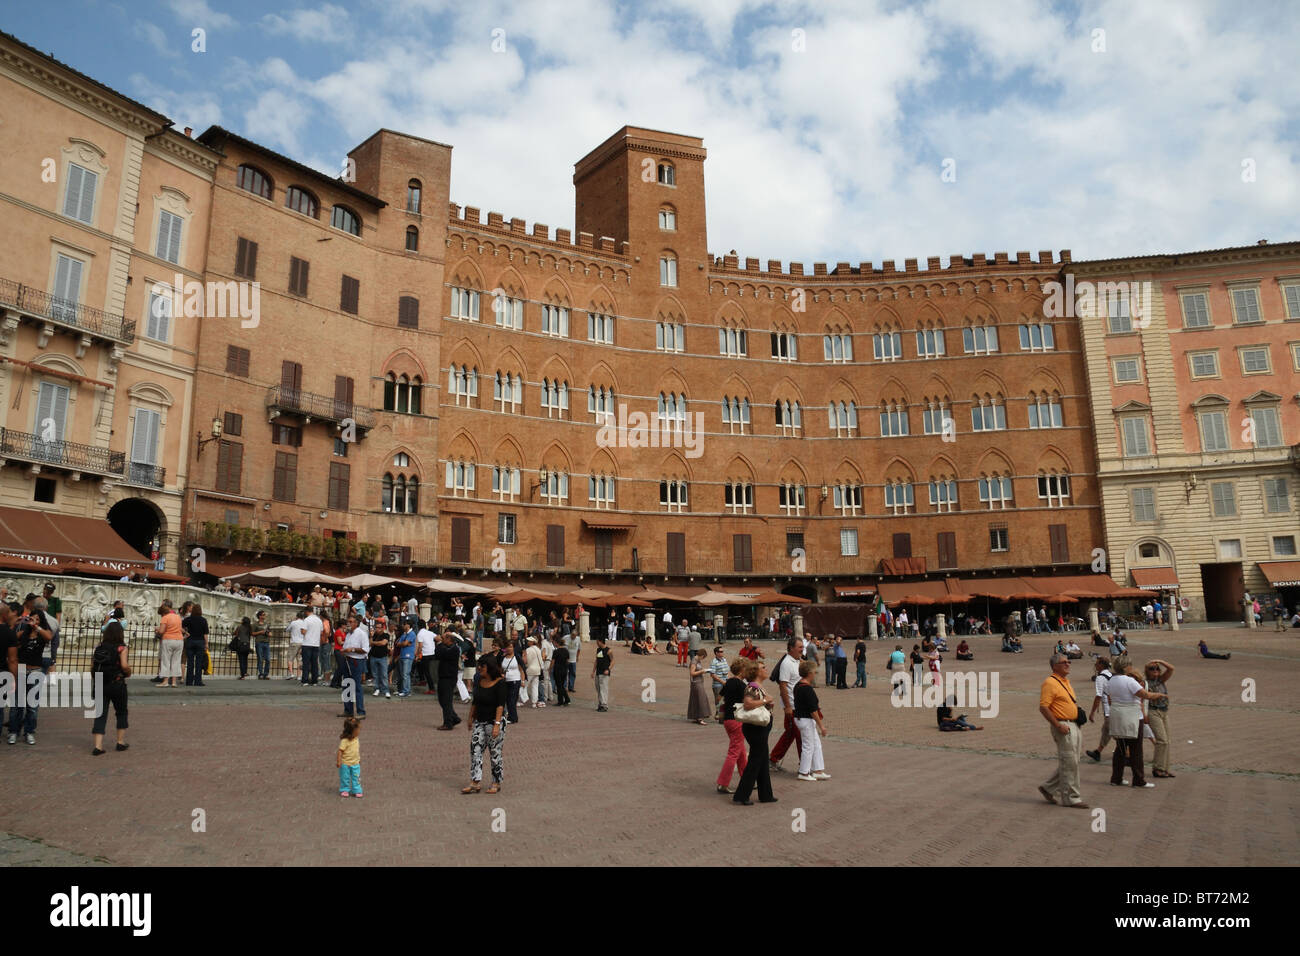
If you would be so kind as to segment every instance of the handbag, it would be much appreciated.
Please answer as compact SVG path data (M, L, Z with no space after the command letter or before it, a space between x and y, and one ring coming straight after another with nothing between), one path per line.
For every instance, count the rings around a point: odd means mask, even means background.
M764 726L770 725L771 715L767 707L759 707L746 710L742 701L733 705L734 719L742 723Z

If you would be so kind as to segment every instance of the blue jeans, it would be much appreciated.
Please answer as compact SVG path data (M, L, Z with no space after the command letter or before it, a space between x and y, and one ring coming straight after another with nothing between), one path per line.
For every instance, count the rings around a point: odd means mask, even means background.
M34 734L37 726L38 707L29 702L34 693L48 693L47 678L41 669L31 667L26 673L26 691L28 703L23 707L11 706L8 724L9 732L14 733ZM17 686L15 682L14 689L16 700Z
M331 640L326 636L322 634L322 643L319 648L318 661L319 673L322 679L330 668L330 664L333 659L333 645Z
M360 765L341 764L339 768L339 788L341 793L350 793L356 795L362 795L362 789L360 779Z
M576 662L570 662L568 665L568 691L575 691L576 673Z
M263 641L255 642L257 666L257 676L260 678L269 677L270 663L270 649L269 642Z
M186 661L186 686L201 685L203 681L204 672L206 661L206 646L204 642L185 640L184 645L184 650Z
M826 686L831 686L835 678L835 659L833 655L828 654L825 661L825 666L826 678L825 680Z
M865 686L866 680L866 666L865 661L858 661L856 664L856 681L855 686Z
M314 684L319 681L319 671L318 667L319 655L319 647L303 645L301 650L302 656L301 682L305 684L309 683Z
M409 695L411 691L411 673L414 660L413 658L402 657L398 659L398 670L399 692L404 695Z
M365 716L363 679L367 662L365 658L359 659L344 657L352 684L350 688L344 687L344 713L351 717L354 713L353 701L355 700L355 713L359 716ZM348 699L350 694L352 699Z
M377 658L369 658L371 677L377 693L385 694L389 693L388 674L388 667L389 661L387 657Z

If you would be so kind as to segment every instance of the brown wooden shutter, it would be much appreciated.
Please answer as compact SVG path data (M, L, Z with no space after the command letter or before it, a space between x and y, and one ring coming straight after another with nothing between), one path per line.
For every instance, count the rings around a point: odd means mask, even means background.
M354 380L350 377L336 375L334 389L335 417L340 419L351 417L353 412Z
M413 297L403 295L399 300L399 306L398 325L407 328L418 328L419 300Z
M359 280L350 276L342 275L340 309L351 314L357 314L359 309Z
M239 437L242 433L242 415L237 413L227 412L223 416L223 434L229 437Z
M752 537L748 534L734 534L733 539L733 548L734 570L738 572L745 572L752 571Z
M306 297L308 290L309 262L295 257L291 257L290 270L289 291L294 294Z
M597 530L595 534L595 568L603 570L613 569L614 565L613 556L613 532Z
M671 574L680 574L685 573L686 565L686 553L685 534L680 532L668 532L667 537L667 572Z
M547 566L556 567L564 565L564 525L547 525L547 556L546 560Z
M249 349L228 345L226 369L227 373L245 377L249 375L249 362L250 354Z
M330 468L328 495L328 507L332 510L347 510L349 506L350 490L350 465L338 462L332 462Z
M281 387L281 400L289 404L296 404L302 385L302 367L300 363L287 360L282 360Z
M1067 563L1069 559L1069 554L1067 532L1067 525L1049 525L1049 537L1052 563Z
M218 455L216 485L216 490L229 493L239 494L241 489L242 471L242 456L243 448L242 444L223 440L218 443Z
M453 517L451 524L451 563L468 564L471 556L470 519L463 517Z
M951 569L957 567L955 532L941 532L937 534L938 554L938 568L943 569Z
M893 552L895 558L908 558L912 557L910 533L895 533L893 536Z
M237 243L237 252L235 268L235 275L251 279L255 278L258 244L247 239L240 237Z
M296 473L297 455L284 452L276 452L273 486L273 499L292 502L296 500Z

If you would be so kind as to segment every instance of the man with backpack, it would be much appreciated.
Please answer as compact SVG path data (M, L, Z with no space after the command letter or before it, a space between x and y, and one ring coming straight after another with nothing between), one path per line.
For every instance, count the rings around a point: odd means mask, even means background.
M780 763L793 741L798 753L802 753L802 743L798 729L794 722L794 687L800 682L799 667L803 652L803 641L795 636L787 640L787 653L778 663L771 673L770 679L778 684L783 707L784 733L769 755L771 769L775 771L782 770Z
M108 703L113 703L116 720L116 750L120 752L128 749L129 745L125 743L125 733L128 727L127 689L125 679L131 676L132 671L127 661L126 638L122 627L125 611L117 608L102 632L100 644L95 648L92 658L92 673L102 676L102 685L98 688L97 713L92 727L93 743L92 756L104 755L103 739L107 721Z
M43 670L43 659L46 647L54 635L45 620L43 611L34 607L35 595L29 595L15 629L17 641L17 664L25 668L26 699L23 706L13 706L10 710L8 744L16 744L19 732L23 732L26 744L35 745L36 741L35 735L38 705L45 686L46 676Z

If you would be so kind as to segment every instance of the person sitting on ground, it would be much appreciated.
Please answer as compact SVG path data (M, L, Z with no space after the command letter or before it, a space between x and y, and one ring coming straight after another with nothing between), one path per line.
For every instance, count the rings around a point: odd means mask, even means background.
M956 696L950 694L945 701L945 705L937 708L937 717L939 729L944 732L963 731L979 731L985 728L971 724L965 714L955 717L953 715L953 708L956 703Z
M1063 639L1058 641L1055 647L1054 653L1060 654L1064 655L1066 653Z
M1011 653L1023 653L1023 648L1021 640L1013 634L1004 634L1001 651Z
M1079 645L1072 638L1064 645L1064 652L1069 659L1082 659L1083 653Z
M963 639L957 647L956 654L957 659L963 661L969 661L974 659L974 656L967 641Z
M1210 651L1205 640L1202 639L1198 644L1199 651L1202 657L1206 659L1216 659L1225 660L1230 659L1232 653L1219 654Z
M1109 648L1110 646L1109 642L1104 638L1098 630L1091 631L1092 645Z
M933 641L933 648L940 652L948 652L949 650L946 640L946 638L940 636L936 636Z
M1115 658L1126 654L1127 648L1127 641L1122 631L1116 629L1109 645L1110 657Z

